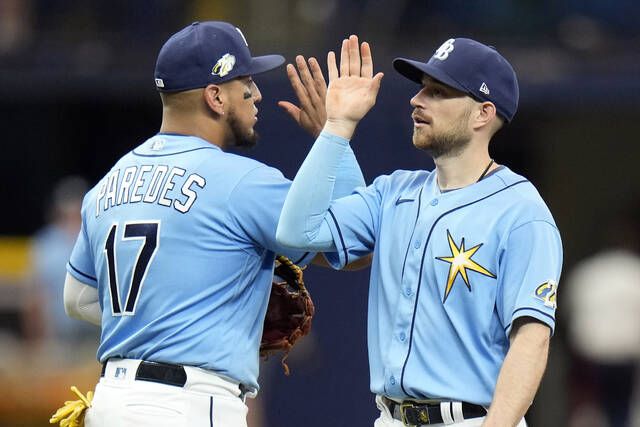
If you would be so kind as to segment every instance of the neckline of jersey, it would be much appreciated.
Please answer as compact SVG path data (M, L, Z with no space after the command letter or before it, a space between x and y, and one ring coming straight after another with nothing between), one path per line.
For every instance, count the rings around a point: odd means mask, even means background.
M453 189L441 190L437 183L437 179L435 179L435 184L437 191L441 194L445 194L453 192L474 186L474 185L479 184L485 182L489 178L496 174L498 172L506 168L504 165L497 165L499 166L484 175L480 180L473 183L469 185L462 187L455 188Z
M186 138L196 143L200 143L215 149L222 151L222 150L219 146L204 139L198 136L178 133L164 132L159 132L151 138L149 140L159 136L173 137L180 138ZM183 146L179 148L184 148Z

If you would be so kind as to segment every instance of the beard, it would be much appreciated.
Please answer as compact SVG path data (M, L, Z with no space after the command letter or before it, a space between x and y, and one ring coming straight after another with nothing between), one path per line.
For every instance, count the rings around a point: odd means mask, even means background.
M412 139L415 147L428 152L434 159L443 156L454 156L459 154L465 149L472 139L472 133L467 126L471 111L469 107L458 119L454 121L454 125L444 130L437 130L431 126L431 134L424 132L427 130L414 127L413 137Z
M242 125L236 115L234 110L230 110L228 113L228 122L231 132L231 137L228 145L233 147L246 148L252 148L257 144L259 137L258 132L253 129Z
M461 126L450 130L435 132L430 135L423 135L420 129L414 129L413 138L413 143L417 148L428 152L434 159L443 156L455 156L462 152L471 141L471 132Z

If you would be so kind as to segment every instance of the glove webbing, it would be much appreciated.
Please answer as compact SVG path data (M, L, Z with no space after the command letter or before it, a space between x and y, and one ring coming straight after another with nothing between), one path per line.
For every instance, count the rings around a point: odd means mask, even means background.
M282 255L277 255L276 258L280 263L286 265L296 276L295 280L297 284L303 283L303 270L299 266L294 263L288 258Z

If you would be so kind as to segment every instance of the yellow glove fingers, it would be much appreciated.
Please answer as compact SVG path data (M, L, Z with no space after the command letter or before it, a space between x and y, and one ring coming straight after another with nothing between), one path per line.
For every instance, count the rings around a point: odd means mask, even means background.
M74 418L75 419L68 419L64 420L60 423L60 427L80 427L80 423L79 420Z
M69 403L73 403L71 402L65 402L65 406L59 408L56 412L51 418L49 422L53 424L54 423L58 422L62 419L67 417L68 415L72 413L74 409L72 405Z
M90 408L93 397L93 391L88 391L85 397L75 386L71 386L71 391L81 400L66 401L63 407L59 408L53 416L49 419L50 424L60 423L60 427L80 427L83 419L84 412L89 406Z
M71 391L77 395L84 403L87 407L91 407L91 402L93 393L91 391L87 393L87 397L86 397L80 392L76 386L71 386Z

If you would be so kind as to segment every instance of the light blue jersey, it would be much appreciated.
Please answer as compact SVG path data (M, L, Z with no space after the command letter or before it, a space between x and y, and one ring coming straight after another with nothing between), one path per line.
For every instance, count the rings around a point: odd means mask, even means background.
M347 141L323 133L296 177L278 228L278 238L289 245L336 251L327 257L336 268L372 252L373 258L369 291L368 342L372 393L400 399L437 399L463 401L484 405L491 403L499 372L509 347L509 335L514 319L525 316L534 317L554 330L557 286L561 270L562 250L559 232L547 207L532 183L503 166L475 184L454 191L440 192L434 173L423 171L399 171L377 178L372 185L333 202L323 222L299 234L300 226L308 227L322 210L319 202L308 203L302 187L311 180L319 186L328 185L327 170L340 151L337 147ZM307 220L296 224L288 207L308 205Z
M82 210L83 225L68 265L68 272L82 282L98 288L102 313L102 331L98 357L101 362L113 357L130 358L195 366L212 370L252 388L258 389L258 350L271 284L275 253L284 254L297 263L307 264L313 254L284 248L275 241L275 232L280 211L290 184L279 171L254 160L228 153L197 137L161 134L153 137L120 159L111 170L85 197Z

